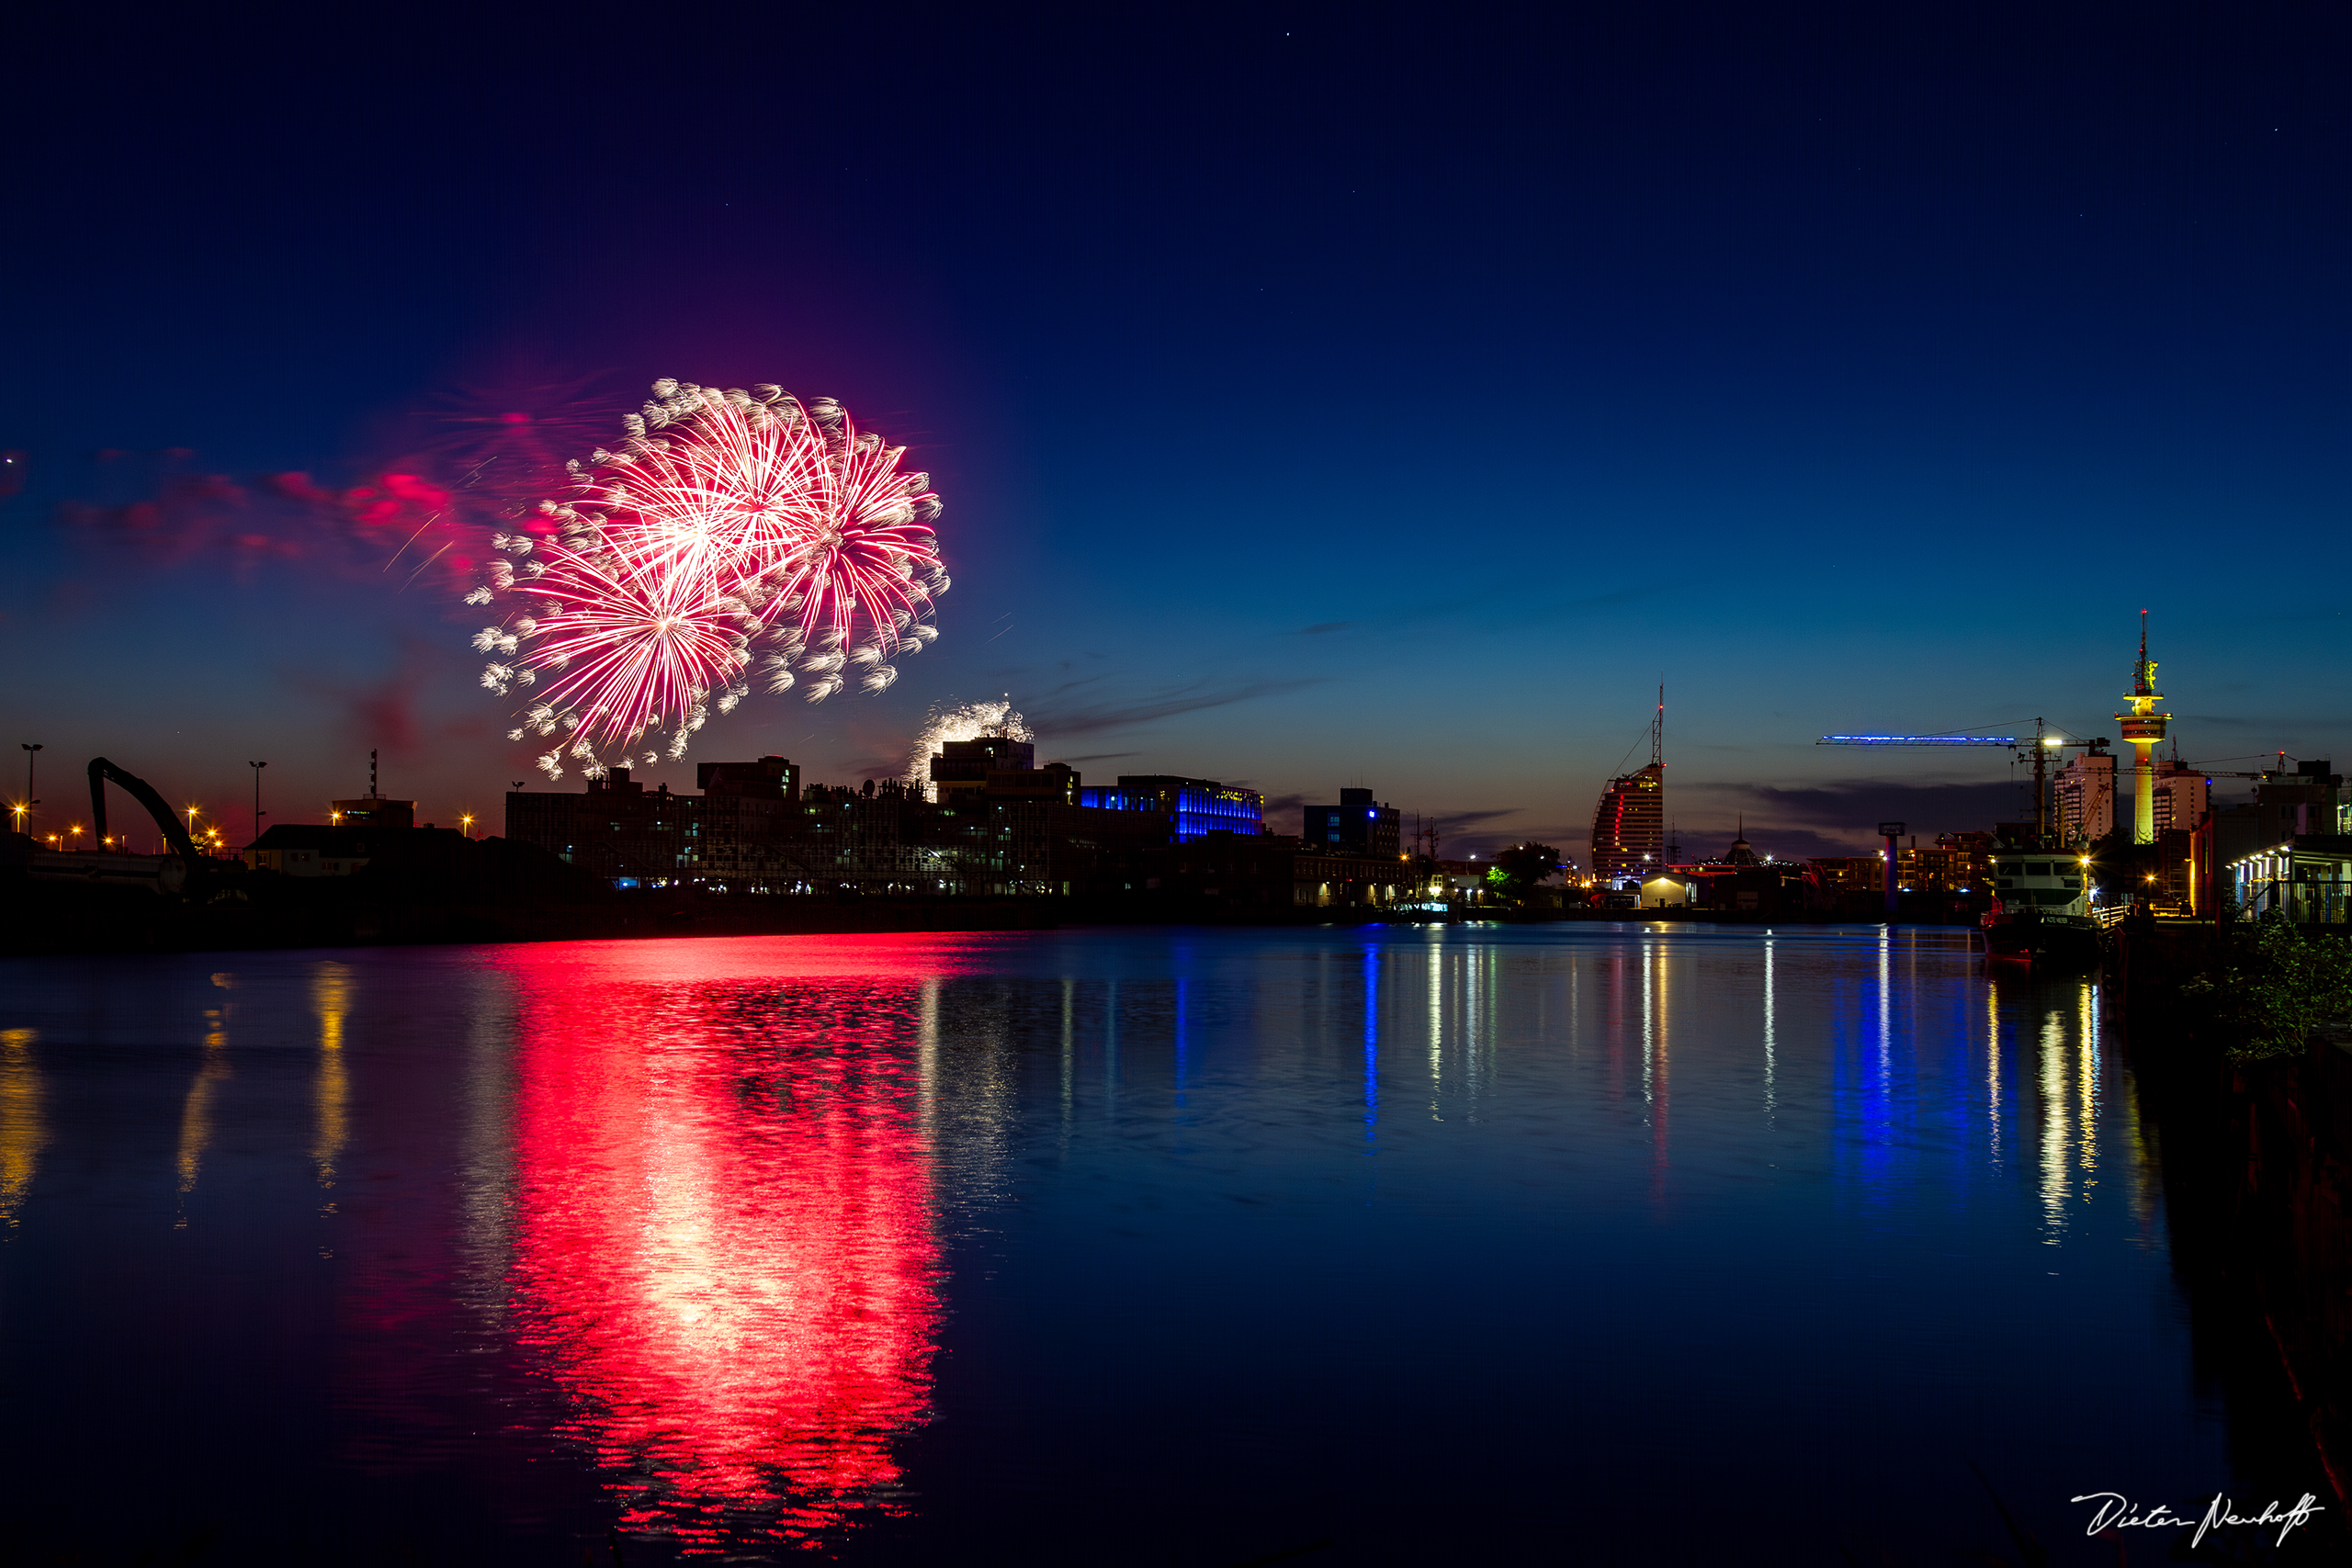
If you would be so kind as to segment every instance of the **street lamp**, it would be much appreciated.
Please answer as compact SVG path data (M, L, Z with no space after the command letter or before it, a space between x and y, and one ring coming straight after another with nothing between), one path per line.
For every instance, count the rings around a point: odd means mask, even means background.
M471 826L474 820L473 814L461 814L461 824L466 837L469 840Z
M21 819L28 808L41 803L34 795L34 784L36 753L45 748L38 743L20 743L20 748L26 751L28 762L28 784L24 807L18 807L17 814Z
M268 765L266 761L250 761L249 765L254 769L254 838L257 841L261 836L263 812L260 802L261 770Z

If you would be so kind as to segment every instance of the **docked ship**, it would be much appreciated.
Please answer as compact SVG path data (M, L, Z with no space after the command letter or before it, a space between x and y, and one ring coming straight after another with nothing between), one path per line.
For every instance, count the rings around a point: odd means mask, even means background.
M1988 959L2029 964L2035 970L2080 971L2097 967L2101 956L2100 930L2089 913L2086 860L2076 852L2057 846L2056 839L2027 829L2014 837L2004 834L1992 858L1994 902L1980 922Z

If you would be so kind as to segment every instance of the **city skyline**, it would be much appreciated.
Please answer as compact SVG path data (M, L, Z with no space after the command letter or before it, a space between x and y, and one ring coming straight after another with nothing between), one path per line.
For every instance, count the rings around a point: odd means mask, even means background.
M0 260L24 317L0 417L18 492L0 500L15 567L0 598L12 725L59 779L100 754L238 821L256 757L274 814L351 794L371 746L401 795L481 813L528 769L447 587L287 512L292 475L332 496L413 467L442 480L523 425L561 457L608 438L658 376L837 396L910 446L944 497L943 636L888 693L817 706L756 696L644 778L680 784L695 763L777 752L833 783L891 773L931 703L1010 696L1037 730L1040 761L1225 779L1286 804L1363 785L1477 848L1534 837L1581 858L1594 800L1639 741L1657 680L1668 684L1668 818L1686 844L1748 836L1781 856L1866 850L1877 818L1977 829L2010 809L2006 763L1816 750L1822 732L2052 725L2110 734L2143 607L2183 757L2241 768L2348 750L2317 643L2336 611L2280 593L2277 560L2344 514L2344 214L2324 193L2347 129L2304 29L2192 16L2124 38L2088 24L1888 19L1831 10L1793 33L1736 14L1689 33L1663 20L1504 19L1498 34L1429 40L1404 79L1382 16L1022 31L959 21L904 40L921 90L877 122L846 85L809 85L792 123L846 127L822 160L775 156L757 81L673 39L633 51L637 101L712 106L713 148L688 166L659 156L629 114L543 118L496 96L443 113L474 71L531 57L536 35L491 19L459 61L403 43L367 69L404 84L368 117L338 113L350 76L310 69L300 41L254 33L205 94L182 93L172 33L79 40L121 112L85 130L74 178L36 167L18 196L31 244ZM193 192L151 149L203 141L214 175ZM35 86L9 112L64 118L62 85ZM1142 48L1164 67L1125 90L1115 62ZM251 134L255 102L315 134ZM598 244L563 243L593 189ZM433 167L378 191L346 171Z

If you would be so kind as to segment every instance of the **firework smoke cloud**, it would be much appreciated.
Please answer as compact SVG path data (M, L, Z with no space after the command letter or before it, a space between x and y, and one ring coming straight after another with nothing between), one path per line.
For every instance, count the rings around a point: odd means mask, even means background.
M660 760L649 737L666 731L666 754L678 758L713 709L729 711L757 685L818 702L850 686L880 692L898 677L897 660L935 640L934 603L948 586L933 528L942 506L925 474L899 472L903 451L860 429L833 399L797 400L774 385L721 390L663 379L615 446L569 463L571 494L540 502L533 518L492 536L495 557L466 602L509 611L474 635L474 649L490 655L481 682L494 693L526 694L523 722L509 737L555 739L537 764L551 779L562 776L567 756L594 778L613 765Z

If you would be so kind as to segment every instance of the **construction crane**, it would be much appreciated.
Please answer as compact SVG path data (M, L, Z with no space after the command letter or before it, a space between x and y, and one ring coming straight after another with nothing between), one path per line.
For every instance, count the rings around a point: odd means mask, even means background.
M1863 745L1924 747L2005 747L2022 754L2030 750L2034 767L2035 821L2037 836L2047 832L2047 757L2050 750L2078 748L2098 750L2112 744L2107 737L2083 740L2066 739L2063 732L2047 731L2044 719L2036 717L2034 737L2030 740L2009 736L1928 735L1833 735L1819 737L1816 745Z
M2068 748L2102 749L2111 743L2105 738L2076 741L2045 730L2044 719L2035 719L2035 736L2030 740L2016 736L1978 736L1955 734L1913 735L1828 735L1818 738L1815 745L1929 747L2000 747L2022 753L2031 750L2034 772L2035 830L2038 839L2047 833L2047 758L2050 750ZM1900 822L1878 823L1879 834L1885 840L1883 902L1891 919L1896 908L1895 869L1898 840L1907 826Z
M1822 737L1815 743L1822 745L1893 746L1993 746L2014 748L2018 744L2016 737L1854 735L1830 735Z

